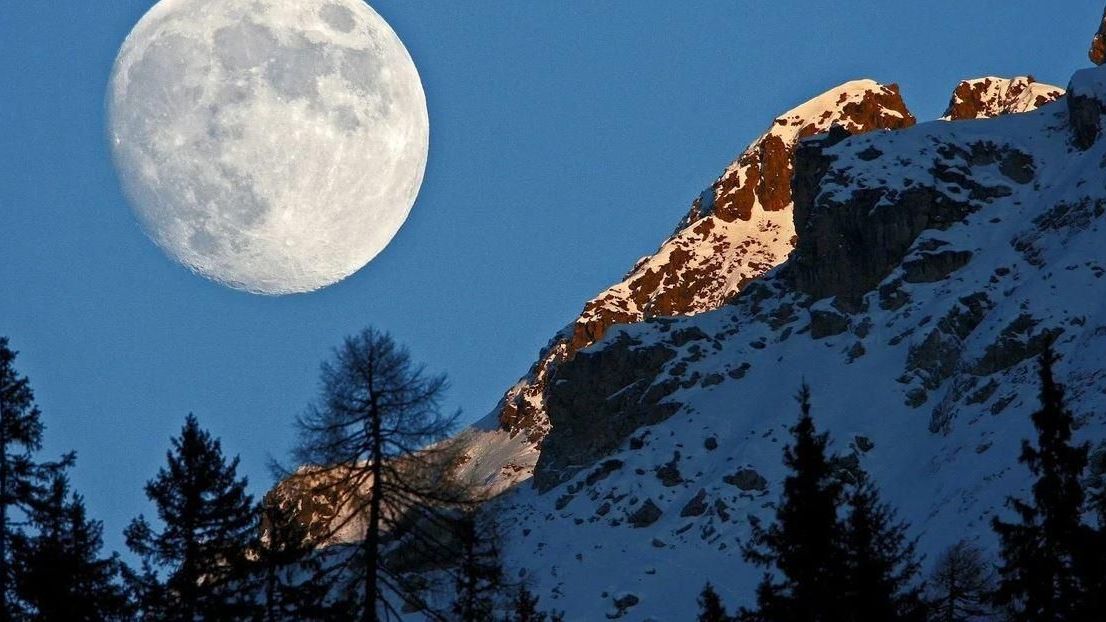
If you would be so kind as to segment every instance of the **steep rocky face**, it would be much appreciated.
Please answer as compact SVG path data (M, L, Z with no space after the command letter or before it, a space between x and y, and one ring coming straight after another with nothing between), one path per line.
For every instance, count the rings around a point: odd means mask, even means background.
M1085 151L1094 145L1101 133L1102 117L1106 107L1100 93L1106 91L1106 76L1095 70L1083 70L1075 74L1070 82L1067 100L1071 132L1075 146Z
M687 315L718 308L750 281L783 261L792 248L794 231L790 212L793 150L800 140L840 126L853 133L909 127L915 123L895 85L881 85L871 80L858 80L836 87L775 119L771 127L725 170L715 183L697 198L673 235L652 255L641 259L620 283L616 284L587 303L579 318L553 339L525 378L505 395L498 408L500 426L513 434L525 434L532 444L541 442L549 428L545 395L550 372L561 363L574 357L578 351L601 339L611 325L637 322L652 317Z
M1034 181L1034 157L1014 148L981 141L968 144L935 143L933 150L915 162L916 173L903 188L859 186L847 195L824 192L823 183L835 156L824 153L828 141L811 141L800 150L797 158L795 224L800 238L786 270L798 290L816 299L834 296L844 309L857 309L862 297L894 270L923 230L948 228L987 203L1012 195L1014 184L1024 185ZM949 251L923 254L905 270L903 279L912 282L934 280L949 272ZM873 145L858 156L882 169L903 166L898 160L884 161L885 152ZM973 169L993 166L998 175L981 179L972 177Z
M720 308L753 280L784 261L795 245L792 187L799 193L817 183L816 177L792 184L797 175L810 177L814 171L809 165L797 171L794 152L800 141L822 134L833 134L832 143L852 134L909 127L915 122L894 85L885 86L866 79L843 84L776 118L767 132L752 143L694 203L676 229L655 254L640 259L623 280L589 301L580 316L554 337L525 376L506 393L493 413L470 434L475 437L494 435L499 441L476 441L473 451L491 454L473 460L471 466L498 491L530 475L537 463L540 447L550 429L550 411L547 401L551 377L559 365L602 338L612 325L636 323L654 317L691 315ZM1030 78L965 80L974 116L995 116L1028 111L1060 94L1063 90L1034 82ZM504 454L509 457L497 467Z
M546 602L576 618L690 619L696 610L693 595L705 580L727 587L727 603L749 604L761 573L740 560L752 520L769 518L784 476L780 453L797 414L792 395L802 380L811 384L818 427L832 434L842 468L864 467L910 525L928 564L953 541L968 537L987 549L994 544L989 520L1006 512L1005 498L1027 490L1030 474L1017 462L1022 438L1031 437L1037 388L1033 358L1052 340L1062 360L1056 368L1078 422L1077 441L1089 440L1106 456L1105 374L1100 357L1106 345L1106 246L1106 189L1101 178L1106 145L1101 126L1106 104L1105 67L1075 74L1067 104L994 119L928 123L897 131L848 136L843 130L802 143L794 159L796 250L781 267L746 285L726 306L694 315L651 319L609 329L603 339L557 367L549 380L548 414L552 423L536 467L535 487L517 486L492 506L505 529L505 558Z
M994 76L961 81L955 89L943 117L947 120L958 120L987 118L1031 111L1060 98L1064 93L1063 89L1050 85L1036 82L1032 76L1021 76L1007 79Z
M1106 13L1105 11L1099 26L1098 30L1093 37L1089 51L1089 58L1094 64L1099 65L1106 63Z

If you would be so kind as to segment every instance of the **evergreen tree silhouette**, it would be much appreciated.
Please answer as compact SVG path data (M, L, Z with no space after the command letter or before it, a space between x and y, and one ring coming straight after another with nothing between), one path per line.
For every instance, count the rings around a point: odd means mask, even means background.
M70 453L57 462L35 462L35 453L41 449L44 430L28 379L18 373L14 365L17 353L10 348L8 338L0 336L0 622L7 622L23 617L25 608L14 593L15 577L13 571L13 545L22 535L22 522L18 519L30 512L37 501L45 497L50 479L73 463L74 456Z
M116 555L101 559L102 525L87 518L83 498L70 492L68 481L64 474L56 474L48 493L31 512L31 521L37 532L34 536L20 539L16 547L17 589L22 601L28 604L34 612L29 619L44 622L95 622L132 619L129 599L120 581L121 563Z
M341 612L334 604L328 602L332 583L323 571L324 553L316 551L310 540L306 529L293 513L266 499L261 510L262 523L259 528L259 541L254 544L251 567L258 593L262 611L260 616L263 622L277 622L287 620L324 620L340 616Z
M996 595L998 604L1009 611L1013 622L1059 622L1093 620L1106 620L1106 613L1091 597L1092 579L1103 562L1088 544L1094 541L1096 533L1083 520L1086 504L1082 478L1088 459L1089 445L1072 445L1073 416L1065 405L1064 388L1054 378L1055 353L1050 344L1039 357L1040 407L1031 417L1038 434L1036 446L1024 440L1019 462L1026 465L1035 478L1030 500L1012 498L1007 501L1019 519L1015 522L1006 522L996 517L992 524L1000 539L1002 562L999 569L1000 582Z
M994 587L994 573L990 563L986 560L981 550L967 541L960 541L943 552L937 561L928 582L928 600L930 604L930 621L935 622L972 622L991 619L994 612L990 604Z
M842 528L837 514L843 499L843 487L827 454L829 435L817 433L811 414L810 389L804 384L797 397L800 407L800 419L791 430L793 441L785 450L784 462L790 473L784 481L782 497L776 509L775 522L766 528L754 522L751 539L743 551L747 561L765 568L766 572L757 590L757 611L742 611L743 618L773 622L840 622L844 619L843 598L845 594L846 556L842 548Z
M254 505L246 490L246 479L237 477L238 458L227 462L223 455L220 442L201 429L196 418L190 414L167 456L167 464L146 486L146 495L155 504L162 529L157 531L140 515L126 530L127 544L143 561L143 572L136 577L142 596L140 605L147 618L166 621L223 620L246 619L254 611L242 589L246 564L245 553L256 528ZM163 582L159 578L162 573L167 575Z
M548 615L538 609L539 597L533 595L525 585L520 585L515 592L511 615L504 618L503 622L546 622L548 619Z
M499 535L494 523L489 519L482 520L472 511L457 519L454 529L456 533L460 551L458 567L455 572L455 597L451 610L458 622L483 622L491 619L496 608L496 598L503 587L503 571L499 556Z
M879 492L866 473L860 472L858 479L847 494L848 513L844 525L844 544L846 551L846 580L848 585L844 604L849 620L856 622L879 620L886 622L925 620L923 602L916 581L920 566L917 560L914 541L907 539L908 524L897 519L895 511L880 499Z
M699 607L698 622L727 622L732 619L728 614L719 596L714 589L710 582L706 583L697 600Z
M321 367L320 397L297 422L300 440L294 456L298 464L310 465L306 477L317 482L318 493L335 497L339 515L318 538L325 541L352 527L364 532L360 544L345 557L344 585L338 586L359 612L350 616L365 622L377 622L382 616L401 617L396 602L422 607L424 601L403 574L413 558L432 560L448 552L453 509L473 506L468 491L451 477L456 458L452 444L442 442L453 428L458 414L443 414L440 405L448 385L445 375L430 376L412 362L409 353L387 334L370 328L348 338ZM426 610L425 614L440 620L443 615Z

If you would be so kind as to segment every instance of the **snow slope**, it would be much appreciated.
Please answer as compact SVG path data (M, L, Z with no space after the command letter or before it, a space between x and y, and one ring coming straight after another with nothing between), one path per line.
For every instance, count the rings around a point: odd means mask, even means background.
M837 86L781 115L695 201L674 232L654 254L640 259L625 278L587 302L580 316L551 340L525 377L508 390L496 409L464 435L470 449L469 475L497 493L529 478L539 455L541 443L549 429L545 403L548 381L557 366L602 337L611 325L637 322L653 317L692 315L721 307L750 282L785 260L795 243L791 196L792 154L799 141L841 125L851 133L908 127L915 122L894 84L885 86L870 80L856 80ZM963 81L951 100L969 102L975 115L995 116L1028 110L1061 96L1063 89L1034 82L1032 78L989 78Z
M1029 478L1015 461L1035 402L1034 356L1048 337L1055 337L1062 359L1058 367L1080 423L1079 439L1106 440L1106 372L1099 361L1106 348L1106 245L1102 245L1106 209L1105 146L1099 117L1106 108L1106 67L1076 73L1067 97L1033 112L985 120L928 123L895 132L816 138L803 145L795 165L796 249L789 260L745 288L730 304L689 317L651 319L608 329L603 339L557 367L547 387L549 429L536 465L535 486L515 486L488 508L506 529L508 566L530 582L546 604L568 611L568 619L691 620L698 590L710 579L731 605L748 602L759 573L742 562L738 546L749 534L749 516L769 517L782 476L781 453L797 411L791 398L804 378L813 388L816 422L834 435L836 451L855 457L910 522L928 559L963 536L993 546L988 523L1009 494L1025 493Z
M624 279L587 302L580 316L551 339L525 377L508 390L492 414L465 434L473 447L470 465L475 477L498 491L529 477L547 428L545 396L549 376L559 364L572 358L578 350L598 340L613 324L637 322L649 317L692 314L718 308L745 284L783 261L792 248L794 234L790 193L792 151L799 140L840 125L855 133L910 126L915 122L894 85L884 86L868 79L845 83L777 117L766 132L754 141L694 203L675 231L653 255L641 258Z

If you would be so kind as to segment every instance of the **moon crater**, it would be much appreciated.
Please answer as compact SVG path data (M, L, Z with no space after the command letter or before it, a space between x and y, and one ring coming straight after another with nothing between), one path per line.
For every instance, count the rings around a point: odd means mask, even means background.
M116 61L108 94L108 124L114 158L126 195L147 234L174 259L202 275L229 286L265 295L312 291L341 280L364 266L388 244L408 215L422 181L427 156L429 132L425 98L416 68L402 43L384 20L360 0L162 0L141 19L125 42Z

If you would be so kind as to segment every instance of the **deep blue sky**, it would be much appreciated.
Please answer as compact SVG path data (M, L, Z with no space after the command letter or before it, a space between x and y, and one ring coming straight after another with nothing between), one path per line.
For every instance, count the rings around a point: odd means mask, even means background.
M431 154L424 185L410 219L387 250L354 277L318 293L271 299L224 289L170 262L143 236L120 194L103 137L103 93L117 48L151 0L8 2L0 18L0 334L10 335L45 412L48 451L79 450L74 482L105 526L109 547L122 547L120 532L132 515L149 510L141 487L162 463L168 440L191 410L237 454L257 493L269 485L268 456L282 457L292 441L290 422L314 394L317 365L343 336L371 324L390 331L432 369L451 374L452 400L472 421L488 412L552 333L576 315L585 300L617 279L671 230L692 200L775 115L840 82L861 77L900 82L909 106L922 120L939 116L956 81L967 76L1028 74L1063 86L1072 71L1087 65L1086 49L1102 9L1102 0L1005 0L699 1L567 2L378 0L372 3L405 41L422 75L431 113Z

